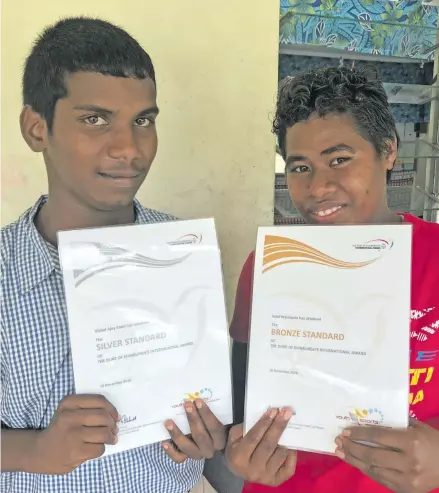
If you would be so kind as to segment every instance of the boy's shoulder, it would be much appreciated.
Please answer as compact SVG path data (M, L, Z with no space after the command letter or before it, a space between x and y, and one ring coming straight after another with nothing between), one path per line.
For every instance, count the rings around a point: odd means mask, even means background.
M1 279L4 280L13 264L32 261L32 256L35 252L35 243L30 240L34 236L33 228L34 228L32 219L35 213L35 209L39 207L39 202L25 211L17 220L1 228L0 256L1 268ZM136 200L135 204L138 222L142 224L176 221L179 219L167 213L160 212L156 210L144 207ZM27 258L22 259L23 255Z

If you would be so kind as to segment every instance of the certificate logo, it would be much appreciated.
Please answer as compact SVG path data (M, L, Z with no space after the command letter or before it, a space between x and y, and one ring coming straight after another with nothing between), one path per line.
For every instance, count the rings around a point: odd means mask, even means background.
M208 388L204 388L199 391L192 393L186 393L183 398L183 402L193 402L198 399L201 399L207 402L212 399L213 395L212 389Z
M176 240L169 242L167 244L172 246L193 245L199 244L201 243L203 238L201 234L200 235L194 234L190 233L192 234L187 234L181 237Z
M393 242L392 240L380 239L375 239L367 242L363 244L360 244L354 245L354 249L359 250L369 250L380 252L388 251L389 250L393 247Z
M193 392L188 392L183 395L182 401L178 404L172 406L172 408L174 408L183 407L186 402L193 402L198 399L202 399L203 401L208 402L212 400L213 396L213 391L209 388L204 388L199 391Z
M375 408L364 409L356 408L352 408L349 412L347 416L337 416L337 419L347 421L357 425L379 425L383 423L384 417L382 413L379 409Z

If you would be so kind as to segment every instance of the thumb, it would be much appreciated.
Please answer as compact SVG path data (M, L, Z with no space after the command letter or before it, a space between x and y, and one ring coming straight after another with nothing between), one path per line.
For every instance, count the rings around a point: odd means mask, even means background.
M229 432L228 439L229 444L233 444L237 442L242 439L243 435L243 424L239 424L232 427Z

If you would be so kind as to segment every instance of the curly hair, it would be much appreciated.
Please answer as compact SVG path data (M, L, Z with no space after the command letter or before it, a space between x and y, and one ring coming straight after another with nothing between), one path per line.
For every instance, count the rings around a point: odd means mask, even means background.
M395 121L390 109L386 92L380 80L371 76L363 70L353 69L345 67L332 67L303 73L295 77L288 77L282 81L279 90L275 119L273 125L273 131L277 137L280 150L285 160L285 141L287 129L299 122L306 121L313 115L324 117L331 114L347 114L354 120L358 133L373 145L378 155L383 156L388 152L390 143L396 139L399 145L399 137L396 127Z

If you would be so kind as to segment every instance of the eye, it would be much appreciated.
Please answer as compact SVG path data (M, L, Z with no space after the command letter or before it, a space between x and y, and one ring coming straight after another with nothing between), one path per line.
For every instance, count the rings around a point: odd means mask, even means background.
M334 159L330 162L331 167L332 166L338 166L346 163L352 159L349 157L338 157Z
M135 120L135 125L139 127L147 127L153 124L154 123L152 119L145 117L140 117Z
M288 171L290 173L303 173L309 171L309 167L305 165L301 164L303 165L293 166L292 165Z
M94 126L100 126L107 125L108 123L105 119L97 115L91 115L84 118L83 121L89 125Z

